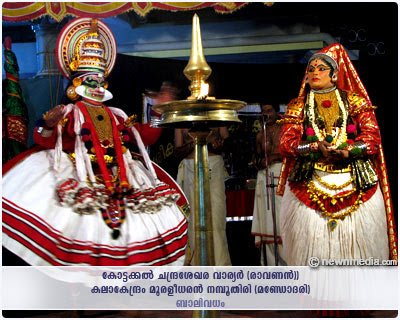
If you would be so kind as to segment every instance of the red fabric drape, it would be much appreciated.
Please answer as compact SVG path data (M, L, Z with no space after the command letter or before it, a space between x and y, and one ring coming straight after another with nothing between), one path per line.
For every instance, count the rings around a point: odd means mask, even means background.
M103 18L115 16L132 10L143 17L152 10L156 9L160 10L175 11L186 11L195 10L212 7L217 13L230 13L241 8L247 4L247 2L3 2L2 16L4 21L16 22L36 19L44 15L47 15L59 22L68 15L78 17L84 17Z
M253 214L254 202L254 198L255 190L226 190L226 195L227 217L233 217L252 216Z

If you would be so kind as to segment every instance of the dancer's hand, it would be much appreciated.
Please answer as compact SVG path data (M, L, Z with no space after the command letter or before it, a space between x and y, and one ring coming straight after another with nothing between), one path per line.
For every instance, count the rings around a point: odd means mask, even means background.
M349 158L349 151L347 150L338 150L336 149L331 152L333 158L337 160L345 159Z
M332 144L325 141L317 141L318 147L321 152L323 156L323 157L328 158L332 155L332 151L335 151L332 148Z
M221 139L215 139L215 140L211 142L212 148L214 149L218 149L222 147L223 145L223 140Z
M46 127L51 128L52 128L63 118L64 114L64 105L58 105L44 114L43 117L44 122L45 120Z

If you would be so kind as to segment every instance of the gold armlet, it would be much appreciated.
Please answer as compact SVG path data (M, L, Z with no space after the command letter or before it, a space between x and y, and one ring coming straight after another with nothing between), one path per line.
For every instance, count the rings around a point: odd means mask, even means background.
M65 126L68 121L68 118L64 118L61 120L60 121L59 123L63 126L61 127L65 127Z
M135 114L131 115L133 116L128 117L125 121L125 123L124 123L127 128L131 127L135 125L137 121L137 115Z
M49 111L47 111L42 115L42 119L45 121L47 121L49 116Z
M301 114L303 110L304 106L304 102L303 98L295 98L290 101L287 107L287 109L285 115L286 116L298 118Z
M353 92L348 92L347 97L347 99L348 103L356 109L360 107L367 106L367 100L361 95L357 93Z
M277 120L276 123L279 124L301 124L303 123L303 119L289 118L282 118L284 119Z

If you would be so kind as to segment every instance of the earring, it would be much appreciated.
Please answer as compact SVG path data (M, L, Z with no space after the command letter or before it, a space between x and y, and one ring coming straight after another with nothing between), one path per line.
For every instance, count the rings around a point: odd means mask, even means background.
M76 92L75 89L82 84L82 79L78 77L77 77L72 80L72 85L69 86L66 91L67 96L70 100L74 101L78 99L79 97Z
M308 82L308 76L306 76L304 80L307 85Z
M76 87L72 85L68 87L66 91L67 96L70 100L74 101L78 99L78 96L75 90Z
M335 82L337 81L337 74L334 74L332 77L332 81Z

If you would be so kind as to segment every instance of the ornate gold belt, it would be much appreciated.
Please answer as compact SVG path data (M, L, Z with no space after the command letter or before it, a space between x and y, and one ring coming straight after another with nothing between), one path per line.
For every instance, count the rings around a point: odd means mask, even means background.
M112 164L114 159L114 156L104 155L104 159L107 165L108 164ZM91 162L97 162L97 156L93 154L88 154ZM72 161L75 161L76 156L75 153L69 153L69 156Z
M334 173L342 173L351 172L351 168L350 164L346 166L337 165L333 164L328 164L321 162L316 162L314 165L314 169L325 172Z

